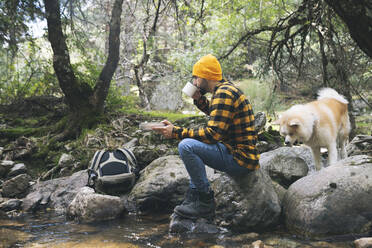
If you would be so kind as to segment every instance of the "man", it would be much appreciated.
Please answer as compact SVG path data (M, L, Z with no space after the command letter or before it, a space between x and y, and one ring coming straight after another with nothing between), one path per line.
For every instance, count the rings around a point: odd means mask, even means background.
M175 208L174 212L180 216L192 219L196 219L201 217L209 219L214 218L215 208L214 195L206 175L205 164L217 170L225 172L232 176L243 175L259 168L259 155L256 148L257 135L254 124L254 115L251 105L245 95L231 83L222 79L222 72L220 64L214 56L209 54L201 58L193 67L193 84L199 89L192 97L196 106L211 117L205 128L191 129L175 126L167 120L163 121L166 127L158 127L152 128L167 138L174 138L182 140L178 146L180 156L184 163L190 178L190 185L182 204ZM213 93L210 101L203 95L207 92Z

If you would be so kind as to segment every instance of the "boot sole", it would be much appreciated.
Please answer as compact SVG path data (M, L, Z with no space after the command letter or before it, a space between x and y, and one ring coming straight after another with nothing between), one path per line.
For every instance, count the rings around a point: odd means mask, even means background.
M208 219L206 220L212 221L214 220L215 214L213 214L205 216L206 215L201 216L187 215L176 210L174 210L174 214L175 213L179 216L184 218L194 220L194 221L201 218Z

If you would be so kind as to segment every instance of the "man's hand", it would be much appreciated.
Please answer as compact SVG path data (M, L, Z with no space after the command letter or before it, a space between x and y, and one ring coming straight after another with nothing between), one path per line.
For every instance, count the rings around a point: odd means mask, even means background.
M197 90L192 97L194 100L198 100L202 95L199 90Z
M167 120L163 120L162 123L166 126L162 127L152 127L152 131L153 130L161 134L166 138L168 139L172 138L172 133L174 125L170 122Z

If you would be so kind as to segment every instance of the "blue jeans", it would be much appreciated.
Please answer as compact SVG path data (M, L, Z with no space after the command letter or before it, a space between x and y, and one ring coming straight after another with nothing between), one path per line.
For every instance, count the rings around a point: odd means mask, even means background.
M211 144L207 144L197 140L189 138L185 138L179 143L178 148L180 156L185 165L187 171L190 177L190 188L195 188L200 191L207 192L210 186L206 173L205 164L212 168L226 173L232 176L238 176L248 174L252 170L240 166L233 158L226 146L221 143Z

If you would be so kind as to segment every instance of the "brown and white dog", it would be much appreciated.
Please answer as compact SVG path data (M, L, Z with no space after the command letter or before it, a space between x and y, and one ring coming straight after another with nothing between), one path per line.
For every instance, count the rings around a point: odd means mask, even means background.
M348 113L348 101L341 95L337 93L334 89L328 88L324 88L319 91L317 100L303 105L294 105L282 114L278 120L273 124L280 124L280 134L285 137L285 143L290 146L296 143L303 143L311 148L314 158L316 171L321 169L321 157L320 148L325 147L328 149L328 162L330 166L338 160L338 146L340 149L340 156L342 159L347 157L346 149L346 145L348 141L350 130L350 123Z

